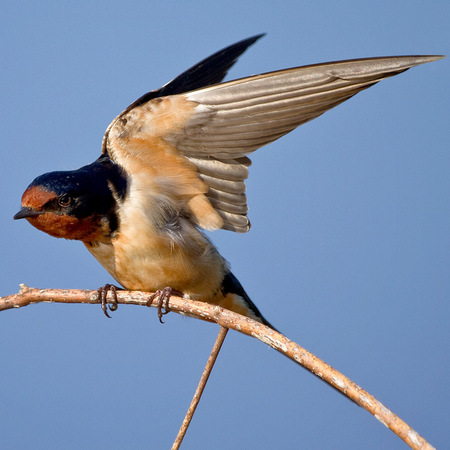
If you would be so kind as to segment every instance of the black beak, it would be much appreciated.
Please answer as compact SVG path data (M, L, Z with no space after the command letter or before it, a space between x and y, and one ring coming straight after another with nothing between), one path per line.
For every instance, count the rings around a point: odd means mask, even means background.
M22 207L22 208L19 212L15 214L13 218L15 220L30 217L36 216L42 214L42 212L40 211L36 211L29 207Z

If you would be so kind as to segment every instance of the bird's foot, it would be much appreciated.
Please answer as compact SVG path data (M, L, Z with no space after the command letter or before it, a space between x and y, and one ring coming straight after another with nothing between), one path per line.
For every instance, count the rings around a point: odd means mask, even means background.
M108 307L111 312L117 310L118 306L117 290L120 289L114 285L106 284L105 286L101 287L97 290L98 294L98 300L101 304L101 307L105 315L110 319L111 317L108 313ZM112 297L109 306L107 300L107 296L108 292L111 292Z
M157 313L160 323L164 323L162 317L170 312L169 300L172 295L182 296L183 294L181 292L170 287L165 288L157 291L151 295L147 303L147 306L151 306L154 300L156 300L157 309Z

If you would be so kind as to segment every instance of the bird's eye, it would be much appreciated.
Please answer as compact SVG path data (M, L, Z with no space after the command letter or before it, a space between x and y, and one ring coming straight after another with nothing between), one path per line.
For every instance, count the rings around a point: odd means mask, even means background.
M67 207L71 205L73 201L72 197L70 195L66 194L63 194L58 200L58 204L62 207Z

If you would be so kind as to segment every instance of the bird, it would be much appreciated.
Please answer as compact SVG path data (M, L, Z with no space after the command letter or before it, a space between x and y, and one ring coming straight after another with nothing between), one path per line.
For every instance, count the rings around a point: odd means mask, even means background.
M223 82L224 77L240 56L264 34L259 34L226 47L196 64L160 88L144 94L111 121L103 137L101 154L95 161L76 170L51 172L36 177L23 193L20 210L13 219L25 219L36 228L54 237L80 241L120 285L126 289L155 293L151 296L167 303L160 310L160 316L168 310L167 301L174 292L188 299L199 300L231 310L273 328L249 297L226 261L204 232L222 229L245 234L250 229L245 184L251 163L248 155L384 79L397 75L412 67L437 60L444 56L390 56L331 62L291 68Z

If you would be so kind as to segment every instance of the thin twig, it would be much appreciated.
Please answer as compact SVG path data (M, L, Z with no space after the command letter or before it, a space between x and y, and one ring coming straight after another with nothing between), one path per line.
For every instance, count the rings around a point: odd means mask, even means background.
M216 360L226 336L229 328L220 327L220 330L206 365L201 377L195 393L177 436L172 447L172 450L177 450L179 449L200 400L204 389Z
M412 428L375 398L348 378L302 347L278 332L251 319L214 305L172 296L169 302L169 310L203 320L217 323L223 327L233 329L244 334L254 337L265 343L305 368L347 396L365 409L403 440L414 450L430 450L434 448ZM40 290L21 285L20 293L0 298L0 310L16 308L39 302L81 303L99 304L97 291L77 290L54 290L50 289ZM151 293L136 291L117 291L117 299L119 304L130 304L146 306Z

